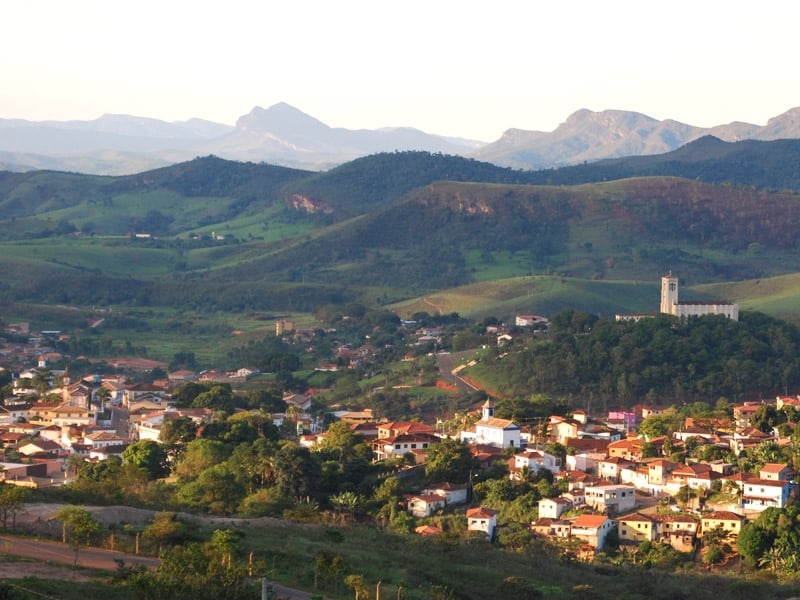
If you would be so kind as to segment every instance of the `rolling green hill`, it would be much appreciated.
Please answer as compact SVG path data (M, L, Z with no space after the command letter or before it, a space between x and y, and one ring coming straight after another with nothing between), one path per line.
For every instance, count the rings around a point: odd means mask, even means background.
M529 183L555 173L513 171L471 160L419 152L400 152L363 158L323 174L253 163L235 163L211 157L131 176L101 177L49 172L0 175L0 274L5 284L0 290L0 302L13 303L170 307L208 311L310 311L321 304L359 301L374 305L434 298L437 292L454 288L467 299L460 311L468 314L511 313L523 309L549 313L568 306L603 314L651 310L649 286L670 268L690 286L759 280L800 272L800 197L790 192L770 193L751 186L712 185L688 178L655 176L603 181L618 171L590 165L599 182L576 185L533 185ZM720 176L735 170L747 148L753 161L753 145L737 146L705 138L660 160L648 156L651 171L658 165L684 165L687 173L698 164ZM767 286L736 289L695 287L701 296L739 299L743 306L790 316L796 312L790 292L759 292ZM775 171L775 181L786 181L788 168L774 157L785 145L760 142L766 168Z

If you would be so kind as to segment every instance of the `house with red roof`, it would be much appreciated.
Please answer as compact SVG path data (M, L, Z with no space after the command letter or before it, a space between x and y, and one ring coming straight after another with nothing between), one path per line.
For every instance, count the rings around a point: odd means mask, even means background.
M446 504L446 497L436 494L422 494L418 495L409 495L405 496L407 509L410 514L416 518L423 518L428 517L445 508Z
M571 522L567 520L560 520L547 517L540 517L531 524L531 529L533 533L544 536L563 538L569 538L571 534Z
M619 538L621 542L631 542L639 544L646 541L651 542L657 540L658 528L658 522L651 515L635 512L616 519Z
M713 511L715 512L705 514L701 517L700 534L714 529L720 526L729 539L736 539L746 521L745 516L729 511Z
M430 485L420 492L424 495L438 495L445 498L446 506L462 504L466 503L468 499L468 486L465 484L454 484L447 482Z
M793 482L788 480L766 479L759 477L745 479L742 492L741 505L743 509L748 510L762 511L770 507L781 508L785 507L792 496L794 487Z
M720 476L715 473L710 465L703 463L694 463L675 468L672 472L666 486L669 493L677 493L681 487L686 486L692 489L710 489L713 481Z
M571 525L571 535L582 540L596 550L599 551L604 548L606 538L610 532L615 528L614 522L605 515L584 514L576 518Z
M759 471L759 477L762 479L776 481L791 481L795 475L794 469L789 465L785 463L766 463Z
M403 456L406 454L415 454L421 451L427 452L430 445L438 442L439 438L431 433L403 433L391 437L379 438L372 443L373 451L376 460L383 460L397 456ZM424 462L419 456L416 460L419 462Z
M439 527L431 525L422 525L415 528L415 533L422 536L436 536L442 534L443 530Z
M628 459L617 457L609 457L598 462L598 469L597 473L599 477L614 483L620 482L622 470L634 466L634 462Z
M658 539L663 543L667 543L672 546L675 550L682 552L688 552L693 551L699 527L699 522L691 516L678 514L676 515L662 515L656 514L651 516L658 522Z
M468 531L483 532L489 540L493 539L494 534L497 524L497 511L483 507L477 507L466 510L466 515L468 523Z
M428 434L435 434L435 429L430 425L415 421L400 421L396 422L379 423L377 427L378 431L378 440L397 436L401 434L417 434L421 433Z
M556 520L560 518L562 514L573 508L573 502L567 499L560 497L553 498L543 498L538 501L539 518L550 518Z

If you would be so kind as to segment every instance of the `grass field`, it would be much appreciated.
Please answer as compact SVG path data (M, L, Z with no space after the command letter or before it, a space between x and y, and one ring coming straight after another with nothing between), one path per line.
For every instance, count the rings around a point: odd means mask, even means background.
M516 314L527 313L550 315L565 305L610 319L615 313L658 312L660 300L660 281L625 281L591 280L553 276L536 275L483 282L451 289L391 305L391 309L405 318L421 310L434 315L439 308L444 313L456 312L469 318L482 318L487 316L510 317ZM734 283L688 286L681 289L681 298L704 300L709 299L730 300L738 303L741 309L758 311L795 323L800 323L800 274L789 275Z

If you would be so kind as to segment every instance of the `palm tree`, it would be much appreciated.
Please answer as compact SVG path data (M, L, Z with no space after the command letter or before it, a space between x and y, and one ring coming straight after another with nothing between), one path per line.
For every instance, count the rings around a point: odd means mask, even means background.
M85 459L81 455L77 453L73 453L67 458L66 463L67 471L66 469L65 476L66 476L71 472L73 477L77 477L85 463Z
M100 402L100 409L104 408L106 403L109 399L111 397L111 393L109 389L102 386L95 391L95 396Z

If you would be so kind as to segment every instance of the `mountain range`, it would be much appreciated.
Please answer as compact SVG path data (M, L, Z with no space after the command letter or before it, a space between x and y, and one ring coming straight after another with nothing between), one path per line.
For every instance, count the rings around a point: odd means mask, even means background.
M24 304L156 307L232 312L252 311L309 312L324 304L394 305L462 286L478 286L468 313L507 314L520 310L549 315L567 306L600 314L652 311L652 292L639 285L671 269L695 284L752 281L760 307L775 315L797 317L796 284L775 286L766 279L800 272L800 212L798 208L800 140L726 142L707 136L667 154L611 159L552 170L525 171L446 154L416 151L371 154L323 172L207 157L127 176L100 176L49 171L0 172L0 272L7 284L0 293L0 303ZM542 276L549 282L541 297L533 297ZM567 283L582 280L583 292Z
M326 170L360 157L382 152L416 150L462 156L517 169L548 169L619 157L656 155L674 150L694 140L710 135L725 141L800 139L800 106L770 119L765 126L737 122L704 129L669 119L660 121L637 112L616 110L594 111L583 109L572 114L552 132L509 129L494 143L436 135L408 127L354 130L330 127L317 119L285 103L278 103L266 109L257 106L231 126L199 119L175 122L124 115L106 115L90 121L49 121L35 122L18 119L0 119L0 170L25 171L44 169L99 174L130 174L186 161L198 156L212 155L231 160L265 163L317 171Z

